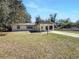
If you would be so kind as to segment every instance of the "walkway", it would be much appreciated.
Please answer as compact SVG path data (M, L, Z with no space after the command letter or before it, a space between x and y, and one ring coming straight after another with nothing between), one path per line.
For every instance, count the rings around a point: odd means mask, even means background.
M66 32L62 31L51 31L48 33L52 33L59 34L69 36L79 38L79 34Z

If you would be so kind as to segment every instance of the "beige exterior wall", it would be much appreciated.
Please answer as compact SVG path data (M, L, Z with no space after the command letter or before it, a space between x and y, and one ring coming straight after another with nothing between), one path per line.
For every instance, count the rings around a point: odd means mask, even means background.
M16 26L16 24L12 26L12 31L25 31L29 30L27 31L31 30L42 31L46 31L46 26L48 26L48 30L49 30L49 26L52 26L52 30L54 30L54 25L52 24L41 24L29 25L19 25L17 24ZM20 29L17 29L17 26L20 26ZM32 29L26 28L29 27L30 27L31 25Z
M39 24L35 26L35 30L40 31L40 25Z
M26 30L26 26L22 25L19 25L20 27L20 29L17 29L17 27L18 25L13 25L12 27L12 31L17 31L22 30Z
M52 26L52 30L54 30L54 24L38 24L37 26L37 30L44 31L46 31L46 25L48 28L48 30L50 30L49 27Z
M24 25L13 25L12 27L12 31L25 31L30 30L34 30L34 25L32 26L28 25L30 26ZM20 26L20 29L17 28L17 26ZM32 27L32 29L30 28L27 27Z

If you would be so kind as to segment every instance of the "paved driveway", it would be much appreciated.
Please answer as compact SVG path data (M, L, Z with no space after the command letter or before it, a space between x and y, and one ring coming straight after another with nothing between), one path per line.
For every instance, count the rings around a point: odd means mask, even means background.
M69 36L79 38L79 34L66 32L62 31L51 31L48 33L52 33L59 34Z

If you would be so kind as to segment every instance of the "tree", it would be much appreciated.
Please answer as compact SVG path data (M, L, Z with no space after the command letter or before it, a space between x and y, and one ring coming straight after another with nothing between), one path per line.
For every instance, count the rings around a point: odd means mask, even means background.
M4 11L2 7L2 3L1 5L2 0L0 0L0 31L5 29L5 24L4 26L5 22L4 18L6 18L4 16L6 15L2 12Z
M18 23L22 23L31 22L31 16L27 11L25 7L22 2L22 0L0 0L0 24L3 24L1 25L4 29L4 27L9 30L11 28L11 24Z
M37 16L36 19L36 23L39 23L41 20L40 16Z
M10 5L10 10L13 10L9 13L12 13L16 15L14 17L12 16L14 18L15 22L16 23L20 22L21 23L30 22L31 20L31 16L27 11L25 7L22 2L22 0L13 0L13 1ZM29 20L30 20L30 21L29 22Z
M55 23L56 21L57 13L52 14L54 15L50 14L50 16L51 22Z
M50 19L46 20L50 23L51 23L51 20Z
M79 28L79 20L77 20L75 24L77 28L78 26Z
M61 19L58 21L60 29L61 28L68 28L72 27L72 23L73 24L70 20L70 18L66 18L68 19Z

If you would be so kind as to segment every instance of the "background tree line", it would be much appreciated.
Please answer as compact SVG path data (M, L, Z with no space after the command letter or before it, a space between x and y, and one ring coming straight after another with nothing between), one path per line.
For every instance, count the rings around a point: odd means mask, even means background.
M55 14L50 14L49 17L51 18L49 18L45 20L44 20L39 16L36 17L36 22L35 20L36 23L43 22L50 22L55 23L56 21L57 13L53 13Z
M17 23L26 23L31 22L31 16L27 11L25 7L22 2L22 0L0 0L0 31L11 31L11 25ZM57 17L57 13L53 13L55 14L50 14L48 19L46 20L41 20L43 19L39 16L36 17L36 23L43 22L51 22L55 24L55 27L59 28L57 27L61 28L64 28L77 27L79 28L79 20L75 22L72 22L70 18L64 19L59 19L58 21Z
M11 25L15 23L24 23L31 22L31 16L27 11L25 7L22 2L22 0L0 0L0 31L10 31L11 29Z
M43 19L39 16L36 17L36 23L43 22L50 22L54 23L55 28L60 28L58 29L67 28L75 27L79 28L79 20L75 21L77 22L72 22L70 18L62 19L57 19L57 13L53 13L55 14L50 14L48 19L46 20L41 20Z

